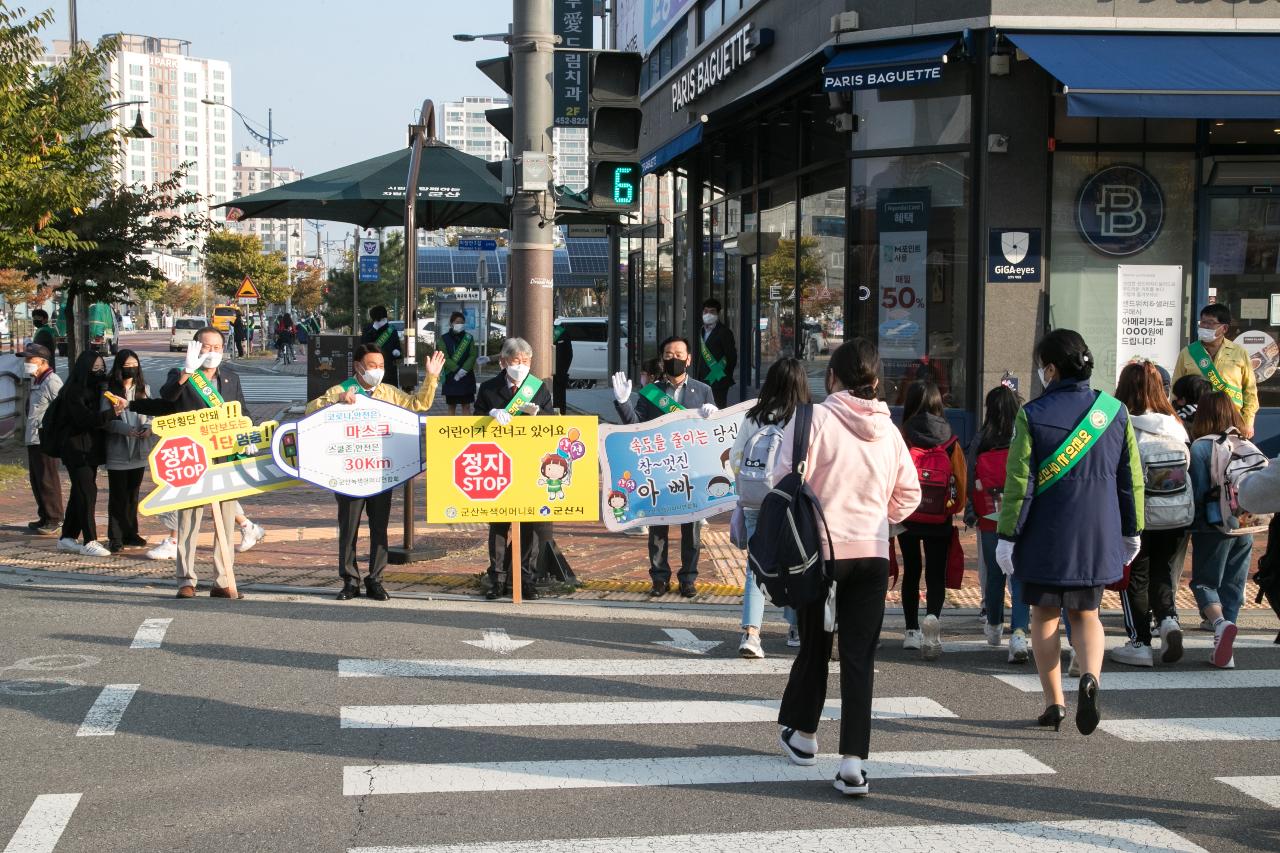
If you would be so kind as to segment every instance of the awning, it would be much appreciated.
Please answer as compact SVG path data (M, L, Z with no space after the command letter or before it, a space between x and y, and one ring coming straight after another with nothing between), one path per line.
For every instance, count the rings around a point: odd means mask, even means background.
M1280 35L1004 33L1019 48L1064 85L1069 116L1116 117L1260 119L1280 118Z
M702 123L698 122L652 151L641 159L641 174L650 174L699 144L702 138L703 127Z
M958 39L955 35L892 43L872 43L841 48L827 63L822 70L824 89L828 91L870 89L926 83L940 79L942 67L948 54L956 45Z

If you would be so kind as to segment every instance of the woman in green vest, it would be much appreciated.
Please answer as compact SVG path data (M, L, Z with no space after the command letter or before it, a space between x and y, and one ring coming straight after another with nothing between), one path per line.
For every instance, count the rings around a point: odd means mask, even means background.
M472 336L465 331L465 315L460 311L454 311L450 317L449 329L441 336L441 350L445 355L443 392L445 396L449 415L459 414L458 407L462 406L461 415L471 414L476 395L476 380L475 369L477 362L478 348Z

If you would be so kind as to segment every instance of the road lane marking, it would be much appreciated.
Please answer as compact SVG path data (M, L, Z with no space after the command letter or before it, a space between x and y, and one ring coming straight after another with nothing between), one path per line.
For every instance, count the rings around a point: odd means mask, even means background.
M565 850L584 853L740 853L744 850L777 849L795 853L852 850L946 850L952 853L1024 853L1029 850L1051 850L1067 853L1123 850L1127 853L1208 853L1202 847L1148 819L968 824L940 824L858 828L610 838L584 838L405 847L388 846L349 848L348 853L554 853Z
M338 664L339 677L489 678L494 677L629 677L727 675L739 676L789 675L793 661L788 658L753 660L734 658L676 658L664 659L642 658L602 659L519 659L497 660L469 659L458 660L360 659L340 659ZM831 663L831 672L838 672L838 664Z
M167 629L173 620L169 618L151 618L144 621L138 629L130 646L131 649L156 649L161 647Z
M140 685L136 684L114 684L105 686L87 713L76 734L78 736L110 736L114 735L126 709Z
M692 700L672 701L522 703L342 706L341 727L346 729L367 728L449 728L679 724L776 722L780 700L756 700L710 701ZM893 697L873 699L872 719L955 718L954 714L933 700L923 697ZM828 702L822 711L824 720L840 719L840 706L838 700Z
M1217 781L1221 782L1237 789L1249 796L1275 808L1280 808L1280 776L1238 776L1236 777L1215 777Z
M1104 719L1099 725L1100 729L1123 740L1135 742L1240 741L1280 741L1280 717L1224 717L1226 718Z
M705 640L700 640L688 629L663 628L662 631L668 636L668 640L658 641L653 641L653 644L689 653L701 655L722 644L721 641Z
M71 817L82 795L78 793L37 796L2 853L52 853Z
M627 759L354 766L344 767L344 795L514 791L591 788L731 784L771 782L823 782L829 784L839 769L841 755L820 755L817 766L795 766L779 754L765 755L731 755ZM1019 749L976 749L940 751L882 753L865 764L871 779L1050 774L1056 771Z
M944 651L949 654L989 652L1007 654L1009 635L1005 633L1001 646L992 646L984 640L950 640L944 637ZM1263 636L1246 636L1242 634L1235 639L1234 648L1277 648L1273 635ZM1213 638L1211 634L1198 632L1194 635L1188 631L1183 631L1183 647L1190 650L1209 649L1213 648ZM1120 647L1129 642L1128 636L1120 635L1108 635L1105 643L1108 649ZM1157 636L1152 645L1154 651L1159 654L1161 647ZM1071 650L1065 641L1062 645L1065 652Z
M1100 679L1102 691L1129 690L1219 689L1226 688L1249 689L1280 687L1280 670L1211 670L1206 663L1205 671L1184 671L1124 672L1104 671ZM1036 674L994 674L995 678L1025 693L1039 693L1042 687ZM1074 692L1078 686L1077 679L1063 678L1064 691Z
M462 640L466 644L502 655L510 654L511 652L532 644L535 640L515 639L510 638L505 629L499 628L484 631L482 640Z

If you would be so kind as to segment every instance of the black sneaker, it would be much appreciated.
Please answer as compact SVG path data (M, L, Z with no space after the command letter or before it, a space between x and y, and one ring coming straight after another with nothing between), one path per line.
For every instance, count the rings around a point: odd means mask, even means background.
M865 796L869 794L869 778L864 769L860 780L846 780L838 772L834 780L834 787L843 794L850 796Z
M811 766L816 764L816 754L802 751L790 744L790 739L796 733L794 728L783 728L779 735L779 742L788 758L795 764L802 766Z

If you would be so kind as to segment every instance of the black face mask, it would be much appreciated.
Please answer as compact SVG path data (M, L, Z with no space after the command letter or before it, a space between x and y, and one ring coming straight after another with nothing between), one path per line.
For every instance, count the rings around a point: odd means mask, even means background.
M676 358L669 358L664 360L663 365L663 370L666 375L670 377L678 377L684 375L687 369L687 365L685 360Z
M141 377L141 371L140 367L124 367L121 371L122 378L137 379Z

